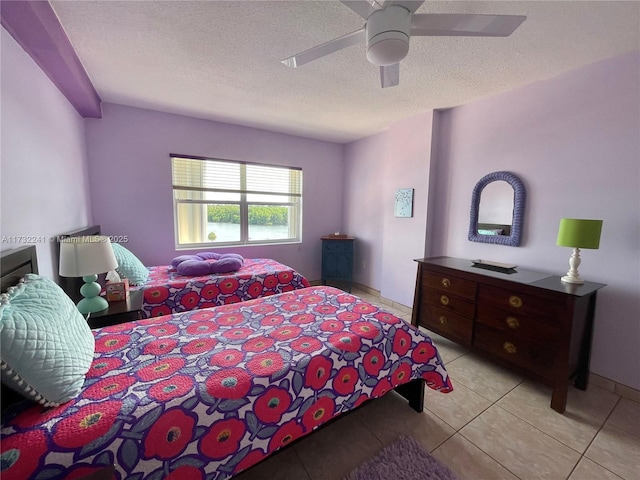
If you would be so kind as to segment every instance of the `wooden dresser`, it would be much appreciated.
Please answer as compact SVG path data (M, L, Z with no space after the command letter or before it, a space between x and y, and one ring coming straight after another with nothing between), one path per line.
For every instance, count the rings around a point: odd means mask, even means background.
M582 390L587 389L591 343L597 291L606 285L590 282L580 285L566 284L557 276L518 268L510 274L474 267L470 260L447 257L417 259L418 269L413 309L412 324L422 326L514 370L518 373L553 387L551 407L561 413L565 411L569 380L575 377L575 385Z

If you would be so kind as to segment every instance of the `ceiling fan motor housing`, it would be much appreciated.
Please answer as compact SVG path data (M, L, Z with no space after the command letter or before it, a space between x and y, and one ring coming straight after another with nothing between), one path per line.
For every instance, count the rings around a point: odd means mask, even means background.
M370 62L378 66L386 66L395 64L401 61L407 55L409 48L409 42L411 26L411 12L402 6L398 5L390 5L390 6L372 13L367 20L366 26L367 46L367 57Z

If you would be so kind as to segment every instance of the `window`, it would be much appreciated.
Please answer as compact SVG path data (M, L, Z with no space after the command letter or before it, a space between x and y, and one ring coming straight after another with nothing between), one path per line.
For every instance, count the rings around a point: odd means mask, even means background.
M175 155L171 154L176 248L193 248L214 246L297 242L301 241L302 213L302 169L242 162Z

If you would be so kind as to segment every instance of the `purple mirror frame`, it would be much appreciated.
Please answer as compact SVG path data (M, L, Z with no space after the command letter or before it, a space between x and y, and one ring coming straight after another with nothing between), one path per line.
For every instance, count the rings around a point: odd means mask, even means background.
M498 244L510 246L519 246L521 242L524 219L524 215L526 195L526 190L524 184L519 177L510 172L504 171L499 171L488 174L478 181L473 190L472 195L468 240L476 242ZM495 181L505 181L509 183L514 190L514 197L511 233L509 236L503 235L480 235L478 232L478 221L480 201L482 191L486 186Z

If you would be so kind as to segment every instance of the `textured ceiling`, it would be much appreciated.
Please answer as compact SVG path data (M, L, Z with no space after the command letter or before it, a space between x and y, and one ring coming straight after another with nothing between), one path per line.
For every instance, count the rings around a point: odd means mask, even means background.
M53 7L103 101L221 121L344 143L382 131L393 122L432 109L453 107L564 73L575 68L640 48L640 2L547 1L426 1L417 13L479 13L528 15L527 19L510 38L413 37L408 56L401 63L400 86L381 90L378 69L366 61L364 44L359 44L293 70L284 66L278 60L362 27L365 21L338 1L51 1Z

